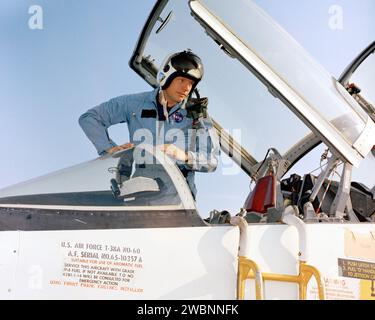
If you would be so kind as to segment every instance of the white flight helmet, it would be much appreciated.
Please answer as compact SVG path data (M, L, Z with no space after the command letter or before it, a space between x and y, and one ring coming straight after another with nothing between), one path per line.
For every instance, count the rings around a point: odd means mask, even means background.
M181 52L175 53L168 56L161 65L157 75L157 80L159 85L163 90L169 87L174 78L181 76L193 80L194 84L192 88L190 94L194 90L196 86L202 78L204 73L204 70L202 62L200 58L190 50L186 50Z

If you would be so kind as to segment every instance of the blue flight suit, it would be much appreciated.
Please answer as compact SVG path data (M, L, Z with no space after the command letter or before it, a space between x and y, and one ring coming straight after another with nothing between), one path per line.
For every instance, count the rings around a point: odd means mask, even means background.
M174 144L178 147L188 152L189 159L188 163L184 163L177 161L177 165L185 177L195 199L197 190L194 181L195 171L206 172L211 172L215 170L217 166L220 147L218 138L212 123L209 117L205 118L201 120L201 128L197 130L192 130L193 120L187 117L187 112L184 107L186 101L185 100L168 110L168 121L160 113L160 104L157 100L159 88L152 91L135 94L124 95L114 98L89 110L80 116L79 123L86 135L93 144L97 150L99 155L104 155L108 149L117 145L109 137L107 129L112 125L120 123L127 123L129 131L130 141L136 145L147 142L154 145L165 144Z

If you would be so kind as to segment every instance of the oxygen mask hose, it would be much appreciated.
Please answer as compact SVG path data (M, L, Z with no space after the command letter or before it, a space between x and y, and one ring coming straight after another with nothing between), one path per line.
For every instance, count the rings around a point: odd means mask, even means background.
M205 98L191 98L187 101L186 105L187 117L192 119L193 121L193 126L197 127L199 123L204 126L202 119L207 118L208 97L203 97Z

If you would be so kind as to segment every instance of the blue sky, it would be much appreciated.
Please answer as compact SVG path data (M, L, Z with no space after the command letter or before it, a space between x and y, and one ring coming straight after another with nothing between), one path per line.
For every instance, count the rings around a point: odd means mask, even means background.
M149 90L149 86L129 68L128 62L146 18L154 5L154 1L105 0L0 0L0 112L0 147L2 151L0 161L0 188L95 158L97 154L94 148L84 135L77 123L79 115L89 108L118 95ZM295 0L257 0L256 2L272 16L334 76L338 77L343 70L362 49L375 38L375 23L373 17L375 10L375 0L348 1L310 0L299 1ZM28 9L33 5L39 5L43 10L43 30L30 30L28 23L31 16ZM334 29L330 26L333 16L331 9L342 8L342 28ZM116 127L110 131L116 142L123 137L126 127ZM197 178L198 189L206 183L207 177L203 175ZM242 185L249 185L244 176L239 176ZM212 203L206 203L204 209L212 208ZM242 193L246 194L247 190L242 189Z
M1 136L0 144L3 150L7 150L9 155L3 154L1 167L6 169L1 172L2 186L90 159L96 156L95 151L85 138L77 123L79 115L89 108L116 95L148 89L148 85L129 69L128 62L145 19L153 4L148 1L141 4L131 1L113 1L114 7L109 7L107 1L40 1L36 2L43 8L43 30L29 30L28 21L31 16L27 11L34 1L1 1L0 47L3 58L0 62L0 82L2 89L0 94L1 116Z

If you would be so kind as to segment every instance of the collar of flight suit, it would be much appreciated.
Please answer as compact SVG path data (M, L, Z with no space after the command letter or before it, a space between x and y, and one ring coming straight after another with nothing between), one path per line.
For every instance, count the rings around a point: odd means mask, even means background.
M147 99L154 104L155 109L158 111L158 103L160 104L160 102L158 102L158 95L160 90L160 87L158 87L149 93L151 94L147 96ZM172 108L168 109L168 117L169 117L181 109L185 109L186 101L186 99L183 100L183 101L173 106Z

